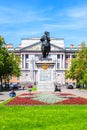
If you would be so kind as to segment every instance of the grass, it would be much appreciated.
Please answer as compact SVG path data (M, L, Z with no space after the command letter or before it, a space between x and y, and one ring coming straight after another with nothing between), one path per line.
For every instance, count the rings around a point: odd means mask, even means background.
M35 85L34 85L32 89L30 90L35 91L37 90L37 89Z
M77 88L80 90L87 90L87 87L83 88Z
M87 107L85 104L84 106L78 105L77 106L71 105L72 106L68 105L50 106L5 106L4 104L0 104L0 130L87 130Z
M37 90L36 86L31 87L33 88L28 88L28 91L37 91Z

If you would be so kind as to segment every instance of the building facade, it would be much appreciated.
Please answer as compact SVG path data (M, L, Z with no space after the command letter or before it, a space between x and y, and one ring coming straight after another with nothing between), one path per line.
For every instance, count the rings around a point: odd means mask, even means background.
M40 59L42 55L41 48L41 44L40 38L33 38L31 39L25 38L21 40L21 45L20 43L19 47L14 49L11 45L7 45L8 50L10 51L14 51L17 56L18 54L21 58L21 66L20 64L21 70L21 76L14 81L14 78L11 79L11 82L30 82L37 83L43 70L43 65L42 67L39 71L37 65L40 61ZM50 70L49 68L49 71L52 71L53 77L53 82L56 82L61 84L65 84L66 83L64 82L69 82L68 80L66 81L65 78L65 70L70 68L72 58L74 58L76 52L78 52L79 48L74 47L74 45L69 46L71 47L66 48L64 45L64 39L57 39L51 38L51 42L50 40L51 46L51 50L48 57L52 59L51 63L55 64L54 65L54 67Z

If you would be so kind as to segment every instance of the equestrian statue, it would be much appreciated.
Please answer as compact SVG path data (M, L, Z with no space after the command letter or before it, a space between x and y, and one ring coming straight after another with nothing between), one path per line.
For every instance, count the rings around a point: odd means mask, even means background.
M44 35L41 37L40 41L42 42L41 49L43 57L44 58L46 58L48 55L50 51L50 47L51 49L50 44L50 33L46 31L45 31Z

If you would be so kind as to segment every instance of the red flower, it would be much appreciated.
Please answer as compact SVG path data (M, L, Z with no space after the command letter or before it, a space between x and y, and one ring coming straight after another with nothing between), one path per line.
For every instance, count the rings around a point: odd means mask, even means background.
M19 96L29 96L34 94L32 93L24 93Z
M60 93L61 96L76 96L74 94L64 93Z
M27 98L15 97L15 98L6 104L7 105L44 105L48 103L46 103L34 100L30 99L32 98Z
M38 101L39 100L34 100L33 97L35 96L34 93L25 93L21 94L21 95L14 98L5 105L46 105L49 103ZM87 99L80 97L75 97L75 95L67 93L59 93L61 94L58 93L58 96L65 96L66 97L65 100L56 102L57 103L53 103L54 105L65 104L70 104L70 105L74 104L79 105L84 104L82 105L87 105ZM55 93L56 94L57 96L57 93Z
M54 103L57 104L72 104L70 105L75 104L79 105L78 104L80 105L83 104L85 105L86 104L87 106L87 99L81 97L77 97L75 98L70 98L66 100L60 102Z

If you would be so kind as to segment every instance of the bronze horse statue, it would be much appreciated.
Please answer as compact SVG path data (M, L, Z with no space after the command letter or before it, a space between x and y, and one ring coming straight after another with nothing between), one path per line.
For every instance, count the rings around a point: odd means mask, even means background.
M48 55L50 51L50 41L49 32L46 31L43 36L42 36L40 40L42 43L41 47L43 58L46 58Z

